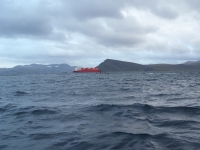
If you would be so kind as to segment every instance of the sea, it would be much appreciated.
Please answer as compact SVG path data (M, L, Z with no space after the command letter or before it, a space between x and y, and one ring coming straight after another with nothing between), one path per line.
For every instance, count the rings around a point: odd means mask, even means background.
M93 73L84 74L86 73L75 74L71 73L59 74L41 74L0 76L0 150L196 150L200 149L200 71L186 71L184 72L128 72L106 73L99 74Z

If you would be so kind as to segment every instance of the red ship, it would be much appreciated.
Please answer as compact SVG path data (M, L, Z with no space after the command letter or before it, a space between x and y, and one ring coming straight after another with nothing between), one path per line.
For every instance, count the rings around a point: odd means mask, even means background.
M97 68L98 67L92 68L86 68L76 67L78 68L74 68L76 69L72 72L77 73L101 73L102 71Z

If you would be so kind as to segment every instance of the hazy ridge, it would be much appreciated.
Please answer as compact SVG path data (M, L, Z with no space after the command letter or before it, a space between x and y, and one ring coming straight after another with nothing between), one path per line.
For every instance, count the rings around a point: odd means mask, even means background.
M157 64L143 65L135 63L122 61L119 60L107 59L105 61L100 64L99 64L98 68L104 71L139 71L179 71L196 70L200 70L200 61L192 61L186 62L182 64Z
M105 72L109 72L128 71L181 71L196 70L200 70L200 61L189 61L182 64L156 64L144 65L136 63L123 61L110 59L106 59L104 62L100 63L97 67L101 70ZM72 73L76 66L71 66L67 64L52 64L48 65L36 64L32 64L28 65L23 65L25 66L19 65L12 68L0 68L0 75L4 75L23 74L51 74L68 73Z
M48 65L36 64L30 64L32 65L27 65L21 66L21 65L13 67L14 68L0 68L0 74L6 75L17 74L49 74L53 73L51 74L60 73L64 73L68 72L69 73L73 71L75 67L76 66L71 66L67 64L52 64Z

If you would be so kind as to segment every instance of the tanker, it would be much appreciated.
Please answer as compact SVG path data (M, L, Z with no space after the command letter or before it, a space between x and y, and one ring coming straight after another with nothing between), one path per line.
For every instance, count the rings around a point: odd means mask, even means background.
M102 71L97 68L98 67L92 68L86 68L80 67L76 67L74 71L72 72L77 73L102 73Z

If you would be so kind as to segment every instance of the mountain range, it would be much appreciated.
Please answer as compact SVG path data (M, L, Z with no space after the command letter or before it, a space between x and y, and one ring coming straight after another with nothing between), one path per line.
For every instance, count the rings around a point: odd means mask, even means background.
M182 64L157 64L143 65L135 63L122 61L110 59L106 59L105 61L100 64L99 64L98 68L103 71L108 72L125 71L179 71L196 70L200 70L200 61L189 61Z
M23 66L19 65L12 68L0 68L0 73L1 75L5 75L22 74L48 74L63 73L67 73L65 72L71 73L75 68L75 66L71 66L67 64L52 64L48 65L36 64L33 64L29 65L25 65Z
M104 72L110 72L129 71L179 71L196 70L200 70L200 61L189 61L182 64L156 64L144 65L136 63L123 61L110 59L106 59L104 62L100 63L97 67ZM36 64L33 64L29 65L23 65L25 66L19 65L12 68L0 68L0 75L6 75L25 74L53 74L68 73L72 73L76 66L71 66L67 64L52 64L48 65Z

